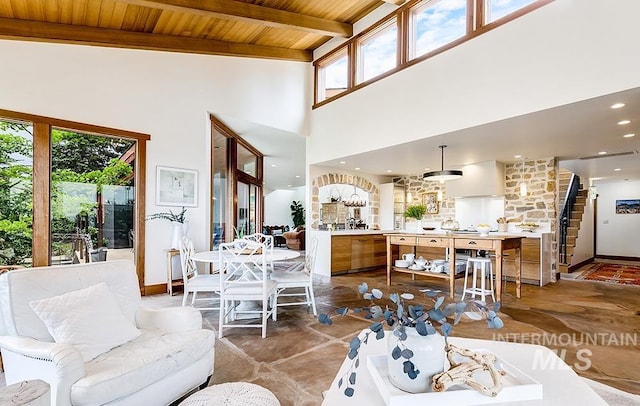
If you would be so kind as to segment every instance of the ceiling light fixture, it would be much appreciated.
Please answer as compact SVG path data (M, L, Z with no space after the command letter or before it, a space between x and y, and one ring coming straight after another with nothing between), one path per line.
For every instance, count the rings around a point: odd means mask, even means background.
M598 155L605 155L608 153L605 151L602 151L598 152Z
M628 120L622 120L617 123L619 125L625 125L630 123L632 121Z
M630 134L626 134L622 137L626 138L630 138L635 136L635 134L631 133Z
M612 109L617 109L621 108L625 106L625 103L624 103L618 102L620 103L616 103L612 105L611 106Z
M523 157L522 160L522 170L521 175L520 192L520 196L525 198L528 194L527 185L525 182L524 175L525 157Z
M427 172L423 174L423 180L427 181L428 180L447 181L461 178L463 176L463 172L460 170L444 170L444 150L448 145L440 145L439 147L441 150L441 171L435 171Z
M621 168L615 168L614 171L619 172L617 171L621 171Z

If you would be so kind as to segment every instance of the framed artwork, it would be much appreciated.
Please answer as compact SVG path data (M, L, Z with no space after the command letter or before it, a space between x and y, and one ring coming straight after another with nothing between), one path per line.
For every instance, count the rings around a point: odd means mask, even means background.
M197 196L198 172L195 170L181 169L161 166L157 166L156 181L156 205L190 207L197 207Z
M616 214L636 214L640 213L640 199L629 199L625 200L616 200Z
M429 214L438 214L439 212L439 203L437 199L437 193L426 193L424 196L424 205L426 208L426 213Z

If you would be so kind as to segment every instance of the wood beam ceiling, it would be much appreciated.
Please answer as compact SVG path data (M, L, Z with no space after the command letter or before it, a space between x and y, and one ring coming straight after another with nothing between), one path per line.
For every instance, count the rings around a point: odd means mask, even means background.
M132 32L83 26L75 26L62 24L0 18L0 39L15 39L46 42L70 43L121 48L129 48L217 55L251 57L308 62L312 61L312 51L282 48L195 38Z
M220 18L228 20L235 20L265 25L278 28L293 29L328 36L350 37L353 33L353 26L349 24L267 7L230 0L209 0L205 2L194 0L117 0L120 2L133 5L166 10L198 15L213 18Z

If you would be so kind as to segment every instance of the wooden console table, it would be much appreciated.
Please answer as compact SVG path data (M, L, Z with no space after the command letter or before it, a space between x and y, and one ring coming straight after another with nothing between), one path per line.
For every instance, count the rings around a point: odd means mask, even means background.
M452 234L385 234L387 247L387 285L391 285L391 277L392 271L408 273L412 274L449 280L450 296L453 300L455 293L455 282L456 276L455 269L456 249L468 249L494 251L496 258L495 272L496 286L496 297L501 300L502 289L501 282L503 273L502 268L503 251L514 249L516 293L517 298L521 297L521 236L496 235L490 235L483 237L474 235L450 233ZM449 274L440 274L423 271L416 271L406 268L398 268L393 265L396 258L392 258L392 245L401 245L413 247L413 252L417 246L448 248L450 253L449 262Z

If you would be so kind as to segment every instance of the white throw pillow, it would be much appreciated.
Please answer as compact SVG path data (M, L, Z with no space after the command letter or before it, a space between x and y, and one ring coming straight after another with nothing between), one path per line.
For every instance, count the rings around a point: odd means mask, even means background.
M86 362L111 349L127 342L141 334L139 330L123 314L114 295L109 289L105 282L87 288L66 293L62 295L29 302L31 307L46 326L49 332L56 342L71 344L79 350Z

